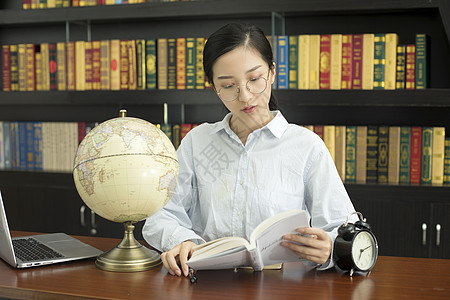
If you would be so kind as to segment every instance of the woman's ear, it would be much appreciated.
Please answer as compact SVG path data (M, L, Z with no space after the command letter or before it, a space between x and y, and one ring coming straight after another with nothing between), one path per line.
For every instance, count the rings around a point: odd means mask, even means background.
M271 69L272 77L271 84L273 84L275 80L276 74L276 64L274 61Z

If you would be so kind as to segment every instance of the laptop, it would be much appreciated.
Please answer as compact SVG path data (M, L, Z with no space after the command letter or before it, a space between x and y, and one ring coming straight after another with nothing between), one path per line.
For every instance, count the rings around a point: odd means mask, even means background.
M1 193L0 194L0 257L7 263L16 268L25 268L52 264L96 257L103 252L72 237L64 233L55 233L11 238Z

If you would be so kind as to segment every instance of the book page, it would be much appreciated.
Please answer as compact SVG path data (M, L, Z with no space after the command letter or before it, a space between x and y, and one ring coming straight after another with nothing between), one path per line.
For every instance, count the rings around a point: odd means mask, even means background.
M232 249L244 247L249 249L249 245L248 241L243 238L239 237L226 237L211 241L206 243L196 246L192 249L194 250L193 254L189 260L197 260L201 259L205 257L211 257L221 253L225 255L227 251Z
M260 253L264 265L270 265L282 262L298 261L299 257L288 248L281 246L282 236L286 234L300 234L294 230L300 227L309 227L309 222L307 214L305 211L298 210L284 218L279 220L271 225L266 227L263 231L259 232L259 235L255 237L256 243Z
M230 251L231 253L226 252L226 254L222 255L216 255L212 257L206 257L202 259L197 260L189 259L187 263L189 267L193 268L195 270L206 270L225 269L229 269L243 267L251 267L251 260L248 251L246 247L242 247L239 251L233 253L231 249Z

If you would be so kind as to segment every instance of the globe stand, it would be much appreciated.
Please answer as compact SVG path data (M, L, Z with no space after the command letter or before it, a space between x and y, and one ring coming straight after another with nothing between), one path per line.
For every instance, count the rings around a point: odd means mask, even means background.
M125 231L123 240L115 247L99 256L95 263L98 268L106 271L123 272L135 272L147 270L155 267L161 264L160 255L155 251L145 247L136 240L133 233L135 226L130 222L124 222Z

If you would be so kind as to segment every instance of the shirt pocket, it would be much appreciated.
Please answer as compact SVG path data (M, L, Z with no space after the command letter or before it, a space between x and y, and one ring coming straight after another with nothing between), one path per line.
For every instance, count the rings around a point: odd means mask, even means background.
M283 178L291 178L284 180L278 180L272 176L269 176L273 179L266 181L265 185L259 184L254 188L251 199L249 210L250 214L249 219L248 228L250 232L263 221L269 217L284 211L295 209L306 209L304 198L303 180L299 178L298 174L293 174L287 168L283 172ZM270 172L270 170L263 170L266 172Z

